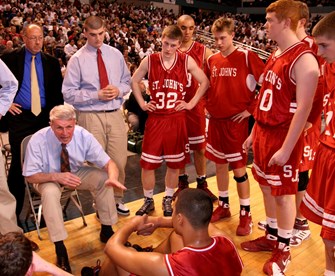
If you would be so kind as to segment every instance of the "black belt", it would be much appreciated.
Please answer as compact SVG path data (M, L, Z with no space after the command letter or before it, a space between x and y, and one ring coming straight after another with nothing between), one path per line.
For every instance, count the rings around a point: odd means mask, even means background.
M84 112L85 114L85 112L89 113L87 112L98 113L109 113L118 111L120 109L114 109L110 110L102 110L92 111L94 110L90 111L78 111L80 112Z

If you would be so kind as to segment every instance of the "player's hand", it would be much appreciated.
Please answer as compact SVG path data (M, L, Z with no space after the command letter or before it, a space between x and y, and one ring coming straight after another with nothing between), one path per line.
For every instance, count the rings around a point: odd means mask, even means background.
M271 158L268 164L269 167L273 165L276 165L281 166L285 165L288 160L290 156L290 155L285 152L284 150L280 149L271 157Z
M74 189L78 187L81 183L81 179L77 176L74 174L70 172L60 172L62 173L57 173L55 174L56 182L65 186L67 186Z
M142 217L143 219L142 224L138 225L137 230L137 235L147 236L152 234L159 226L159 225L157 222L157 218L155 217L150 217L146 215L143 215Z
M105 184L106 186L115 187L120 189L124 191L128 189L127 188L117 180L113 179L107 179L105 182Z
M244 110L244 111L235 115L231 117L232 121L240 123L241 122L246 118L248 118L251 114L246 110Z
M251 134L250 134L247 139L246 139L242 145L243 150L244 150L247 154L252 146L253 140L253 139Z
M152 112L156 110L156 102L152 100L148 103L146 103L142 106L141 107L143 111L147 111Z
M184 109L188 110L191 110L193 108L190 104L185 102L186 101L180 100L176 101L176 103L175 110L177 111L186 110Z
M118 88L112 85L107 85L106 87L98 91L98 96L99 100L104 101L109 101L114 99L118 97L120 92Z
M13 115L20 114L22 113L22 109L21 111L22 106L16 103L12 103L12 104L8 111Z

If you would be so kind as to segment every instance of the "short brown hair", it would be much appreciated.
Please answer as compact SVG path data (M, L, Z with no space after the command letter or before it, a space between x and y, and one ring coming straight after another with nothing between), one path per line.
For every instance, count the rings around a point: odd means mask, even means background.
M84 23L83 27L86 32L87 30L87 28L96 30L102 27L105 27L105 23L103 19L98 16L89 16L84 22Z
M324 36L330 39L334 39L335 41L335 10L327 15L317 23L313 29L312 34L314 37L323 36Z
M276 14L277 19L278 19L280 23L282 20L289 19L291 20L291 23L290 28L295 32L297 28L298 22L301 19L299 10L300 6L298 2L297 1L289 0L277 0L277 1L270 4L266 9L266 13L268 13L275 12Z
M216 20L215 20L211 28L212 33L217 32L221 32L226 31L230 34L232 34L234 31L234 20L229 18L224 18L222 17Z
M176 39L180 41L181 42L183 38L183 34L180 28L176 25L170 25L166 27L165 27L162 33L162 38L167 37L171 39Z
M4 235L0 235L0 275L13 276L26 274L32 262L33 253L30 241L20 232L10 232Z

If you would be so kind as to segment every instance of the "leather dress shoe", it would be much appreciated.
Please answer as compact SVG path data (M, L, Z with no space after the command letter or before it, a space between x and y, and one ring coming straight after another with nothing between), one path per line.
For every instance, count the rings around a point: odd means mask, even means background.
M103 243L107 243L109 239L114 233L110 234L112 235L107 236L101 232L100 233L100 241Z
M70 266L68 257L61 256L57 256L57 263L56 265L63 270L69 273L72 273L71 267Z
M31 240L29 240L33 251L38 251L39 249L39 248L38 244Z

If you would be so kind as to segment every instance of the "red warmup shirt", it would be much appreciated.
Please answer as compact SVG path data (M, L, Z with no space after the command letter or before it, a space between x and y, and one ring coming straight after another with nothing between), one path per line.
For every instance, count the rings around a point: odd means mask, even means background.
M205 69L207 75L210 81L210 87L207 91L206 98L206 108L212 117L222 119L229 118L247 109L252 114L254 110L256 102L255 97L255 92L256 84L262 82L262 75L264 68L264 63L256 54L250 51L238 48L225 57L219 52L212 55L207 59L207 65Z

